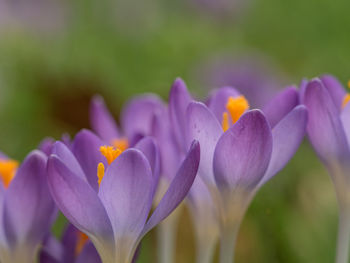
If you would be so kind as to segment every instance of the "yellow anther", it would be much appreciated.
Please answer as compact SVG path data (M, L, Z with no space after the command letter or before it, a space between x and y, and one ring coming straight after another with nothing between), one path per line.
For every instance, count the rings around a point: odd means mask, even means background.
M342 109L344 109L350 100L350 94L349 93L345 95L343 99L342 105Z
M348 80L347 85L350 90L350 80Z
M113 146L101 146L100 149L101 154L105 157L109 166L122 152L122 150ZM105 168L103 163L99 163L97 169L98 184L100 185L105 173Z
M235 97L229 97L228 102L227 100L226 108L231 117L233 123L237 122L238 120L245 111L249 109L249 105L247 100L246 99L242 94L241 96Z
M228 130L230 125L229 124L229 119L228 114L229 113L225 112L223 114L222 124L222 128L224 132Z
M116 139L112 140L112 143L111 144L115 147L121 150L122 151L126 150L129 146L128 140L125 138L119 138L121 139Z
M77 240L75 248L75 255L78 256L81 252L83 248L87 242L89 238L88 237L87 235L79 231L77 233Z
M122 152L121 150L112 146L101 146L100 149L101 154L106 157L108 164L110 165Z
M97 172L98 181L99 187L100 185L105 173L105 168L103 163L99 163L98 165Z
M13 160L0 160L0 177L2 180L5 187L6 188L7 188L14 177L18 168L19 164L17 161Z

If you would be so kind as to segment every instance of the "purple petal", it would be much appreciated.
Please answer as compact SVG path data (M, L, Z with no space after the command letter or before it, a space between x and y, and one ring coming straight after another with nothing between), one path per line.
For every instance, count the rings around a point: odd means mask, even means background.
M134 134L131 138L128 138L128 145L129 147L127 148L133 148L139 141L145 137L147 137L143 134L138 133Z
M107 108L103 99L101 96L95 96L92 100L90 108L90 123L92 128L105 142L110 143L115 139L119 137L118 127L113 117Z
M42 263L54 263L69 262L73 262L71 261L64 261L64 249L62 245L57 239L50 235L45 239L42 248L40 252L40 258L39 262Z
M215 184L212 167L213 167L213 161L214 151L217 143L223 131L217 119L213 114L204 104L197 102L192 102L189 106L187 112L189 124L189 130L190 138L198 140L201 146L200 162L199 171L200 175L204 180L207 183Z
M61 241L64 248L65 252L64 262L74 262L75 255L75 251L78 239L78 234L79 230L73 225L72 224L68 224L63 234L62 239Z
M97 168L99 163L102 162L106 168L107 164L106 158L101 154L99 150L101 146L106 145L102 140L93 133L87 130L83 130L78 133L74 139L72 146L72 151L80 165L86 177L88 182L97 193L98 187Z
M101 201L94 190L90 185L68 169L66 165L56 156L53 155L49 157L48 164L48 180L51 193L58 207L71 223L83 232L87 234L93 241L95 240L106 244L113 243L113 232L111 224L105 209Z
M178 171L177 174L171 183L168 189L153 213L147 222L144 229L142 233L144 235L170 214L183 200L186 196L190 189L196 176L198 169L200 157L200 147L198 141L194 141L191 146L189 151L186 157Z
M307 84L308 84L308 80L306 78L302 79L302 80L299 86L299 99L300 103L304 103L304 96Z
M117 244L119 238L127 237L131 242L137 239L143 228L151 208L153 195L152 190L154 186L154 180L149 162L141 151L134 149L128 149L121 154L108 168L104 177L100 185L99 196L105 207L113 226L115 237ZM134 244L127 244L131 246Z
M160 167L159 152L155 142L151 137L146 137L141 140L135 145L135 148L139 150L144 154L148 161L151 167L154 180L154 193L156 189L158 184L160 172Z
M325 87L328 91L333 101L336 106L337 110L340 112L343 100L346 94L346 92L342 85L334 76L330 75L324 75L320 77L320 78Z
M317 153L324 162L327 162L335 159L340 160L349 160L350 155L349 151L349 147L343 127L336 107L332 100L330 95L320 80L314 79L308 83L305 93L304 102L308 110L308 120L307 131L310 140Z
M231 87L222 87L222 88L215 90L210 96L208 107L213 113L219 121L220 122L222 121L223 113L227 111L226 109L226 105L228 101L229 97L236 97L240 95L241 95L235 88Z
M173 84L170 91L169 98L169 113L170 119L174 134L176 142L181 148L184 153L188 148L187 141L187 119L186 112L188 104L192 101L191 96L188 91L185 82L181 78L177 78Z
M90 242L88 242L84 247L82 251L78 256L75 262L76 263L100 263L101 261L101 260L98 253L97 253L96 249L92 243Z
M259 184L260 185L264 184L282 169L288 162L296 152L305 134L307 121L307 111L304 105L300 105L295 108L273 128L272 133L273 141L273 145L271 159L267 170L262 180Z
M238 187L242 187L248 190L256 186L264 174L268 166L270 160L272 149L272 137L270 127L265 117L261 111L257 110L251 110L246 113L227 131L220 138L215 149L213 168L216 182L220 190L232 190Z
M183 155L179 148L171 131L171 127L170 127L169 123L165 122L159 114L156 114L153 119L153 124L152 135L156 140L158 144L157 145L159 149L160 157L160 166L161 174L171 180L172 180L176 173L176 171L179 166L180 162L183 158Z
M24 242L28 242L35 247L44 237L53 221L53 217L55 212L55 207L48 188L46 176L46 166L47 158L45 154L37 150L30 153L19 168L14 179L5 193L3 208L3 221L8 242L10 246L18 245Z
M53 138L49 137L45 138L40 142L40 143L38 147L38 149L45 153L48 157L51 154L53 146L55 142L55 140Z
M272 128L290 112L295 107L299 104L299 94L295 86L291 86L286 88L278 94L264 107L263 111L270 124Z
M4 187L2 183L0 183L0 211L2 211L3 200L5 192L5 191Z
M87 179L81 167L73 153L71 151L65 144L57 140L52 149L52 154L53 154L59 157L66 166L74 173L86 182Z
M154 95L145 95L134 98L130 101L123 109L121 117L121 122L127 137L130 138L136 134L149 135L151 131L152 125L152 121L154 114L159 113L164 113L166 109L161 99Z
M340 116L344 129L347 139L348 145L350 142L350 103L348 103L342 111Z

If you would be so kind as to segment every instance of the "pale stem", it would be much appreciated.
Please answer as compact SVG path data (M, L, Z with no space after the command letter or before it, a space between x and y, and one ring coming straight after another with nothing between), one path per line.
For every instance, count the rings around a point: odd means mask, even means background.
M171 215L160 224L156 230L157 234L157 240L158 246L157 250L158 256L158 263L171 263L175 262L176 235L177 231L177 226L179 218L179 209L176 209Z
M212 240L206 239L201 239L197 238L196 243L196 263L211 263L213 258L214 251L216 243L216 239L210 239Z
M338 232L336 254L336 263L348 263L349 255L349 249L350 227L350 194L349 189L350 184L348 175L350 171L347 166L343 166L343 165L336 162L331 162L329 169L330 174L332 174L332 178L334 183L338 201L339 209L339 219Z
M349 249L350 227L350 209L346 207L347 208L344 207L340 208L339 217L338 236L337 241L336 262L337 263L348 263L349 253Z
M238 227L235 227L233 231L230 229L223 229L223 231L221 231L220 242L220 263L233 263L234 261L234 252L236 240L238 232Z

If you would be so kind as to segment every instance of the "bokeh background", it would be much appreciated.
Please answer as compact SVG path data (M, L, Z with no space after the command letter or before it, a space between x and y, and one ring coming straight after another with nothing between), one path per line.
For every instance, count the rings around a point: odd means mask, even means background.
M254 107L262 106L267 98L286 85L299 83L303 77L309 78L325 73L335 74L344 83L348 81L350 60L350 1L306 0L141 0L0 0L0 149L19 161L47 135L59 139L64 132L72 135L81 128L89 127L88 109L91 96L98 93L104 96L109 107L117 118L124 103L136 93L155 92L166 100L172 81L179 75L186 81L190 90L200 99L211 89L224 85L233 85L246 94ZM308 143L304 142L297 154L286 168L259 192L249 209L240 231L235 262L319 262L332 262L334 257L337 223L337 205L331 182ZM194 246L189 217L186 210L181 219L179 230L176 262L187 263L194 262ZM140 263L155 262L156 239L154 233L150 233L143 243L140 259ZM65 222L61 216L53 230L58 236Z

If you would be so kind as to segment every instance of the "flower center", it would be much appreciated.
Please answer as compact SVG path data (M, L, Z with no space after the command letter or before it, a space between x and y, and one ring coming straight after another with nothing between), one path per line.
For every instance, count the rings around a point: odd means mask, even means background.
M0 160L0 177L2 180L5 188L7 188L14 177L18 168L19 164L17 161L13 160Z
M88 237L87 235L82 232L78 231L77 234L77 240L75 248L75 256L79 255L81 252L83 248L87 242L89 238Z
M101 146L99 150L100 150L100 152L106 159L109 165L122 153L122 150L113 146Z
M226 109L227 111L223 113L222 126L223 130L226 131L229 129L231 123L233 124L237 122L239 118L243 115L243 113L249 109L249 104L245 97L241 95L237 97L229 97L226 104ZM231 122L230 120L229 116L230 118L231 116Z
M348 93L344 96L342 104L342 109L344 109L349 102L350 100L350 94ZM350 79L347 84L349 89L350 89Z
M119 148L112 146L101 146L99 150L100 150L100 152L106 159L109 166L123 151L123 150ZM105 173L105 169L104 164L100 162L98 165L97 170L98 184L100 185Z

